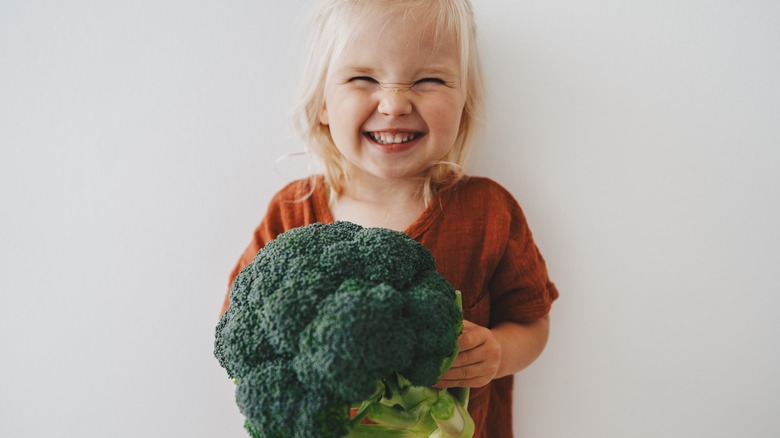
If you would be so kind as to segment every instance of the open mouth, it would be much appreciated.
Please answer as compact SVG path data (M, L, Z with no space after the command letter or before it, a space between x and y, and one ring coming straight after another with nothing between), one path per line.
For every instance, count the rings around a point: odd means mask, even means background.
M424 134L420 132L367 132L366 136L374 142L381 145L393 145L411 142L423 136Z

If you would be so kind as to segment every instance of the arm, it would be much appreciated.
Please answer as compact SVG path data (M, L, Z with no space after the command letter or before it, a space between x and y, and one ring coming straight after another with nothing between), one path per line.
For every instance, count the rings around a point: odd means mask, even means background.
M500 323L491 330L464 320L464 331L459 339L460 351L453 365L440 379L436 386L443 387L482 387L494 379L517 373L530 365L544 350L548 338L549 328L549 314L530 323L522 324L508 322Z

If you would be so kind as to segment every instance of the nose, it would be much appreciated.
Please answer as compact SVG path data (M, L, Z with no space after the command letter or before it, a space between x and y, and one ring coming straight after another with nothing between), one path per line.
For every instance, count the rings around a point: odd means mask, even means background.
M398 86L389 86L381 88L380 94L378 108L379 113L392 117L398 117L410 114L413 108L412 102L409 95L409 91L408 87Z

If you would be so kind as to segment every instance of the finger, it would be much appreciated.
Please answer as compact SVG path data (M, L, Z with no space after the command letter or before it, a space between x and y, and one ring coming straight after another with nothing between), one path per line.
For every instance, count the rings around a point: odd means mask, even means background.
M435 386L440 387L478 387L486 385L492 378L494 374L490 372L490 368L482 359L478 352L474 352L460 353L457 360L464 362L475 362L464 365L453 364L440 378Z
M461 352L476 348L483 344L486 339L485 331L488 329L464 320L464 328L458 340L459 347Z
M452 367L440 377L440 380L466 380L488 376L489 376L489 372L488 368L479 364L474 364L472 365L457 367Z
M436 388L445 388L464 387L475 388L484 386L490 382L486 379L474 378L476 379L462 380L441 380L437 382L434 386Z
M454 368L478 364L484 361L477 352L476 347L474 348L460 351L456 358L450 368Z
M484 386L490 382L490 379L484 376L480 376L469 379L440 379L434 386L438 388L464 387L475 388Z

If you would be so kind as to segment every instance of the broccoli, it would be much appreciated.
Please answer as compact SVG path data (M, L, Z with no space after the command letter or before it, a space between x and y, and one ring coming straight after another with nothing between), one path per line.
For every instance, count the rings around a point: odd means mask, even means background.
M459 292L437 273L432 253L404 233L380 228L365 228L345 221L329 224L318 223L290 230L268 243L239 274L230 289L230 306L216 327L215 356L231 378L235 379L237 405L246 418L245 427L254 438L313 437L329 438L344 437L471 437L475 427L467 410L468 388L437 389L431 387L453 362L458 350L457 339L462 330L462 310ZM373 424L364 424L367 417Z

